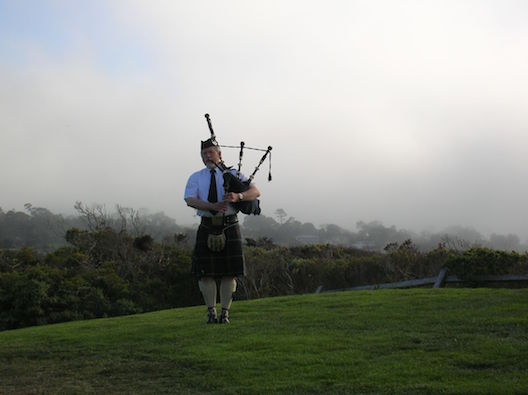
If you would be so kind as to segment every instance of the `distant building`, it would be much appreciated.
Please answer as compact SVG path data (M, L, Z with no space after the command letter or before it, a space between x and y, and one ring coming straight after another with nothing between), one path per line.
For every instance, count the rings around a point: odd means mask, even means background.
M366 250L373 250L377 249L377 248L376 244L372 241L365 240L361 240L353 243L352 246L353 247L357 249Z

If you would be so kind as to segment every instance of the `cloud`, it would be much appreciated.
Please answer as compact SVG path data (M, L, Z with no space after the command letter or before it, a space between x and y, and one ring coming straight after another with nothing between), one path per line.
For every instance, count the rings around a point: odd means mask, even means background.
M528 192L522 180L526 179L528 84L526 76L527 46L526 5L515 1L415 1L243 2L146 2L139 1L96 3L83 13L74 6L50 8L49 15L58 19L59 33L73 32L59 52L39 43L48 39L16 34L10 36L27 53L3 67L0 82L9 88L0 93L0 123L6 143L0 150L9 192L3 195L2 206L24 200L54 208L77 201L114 203L162 210L190 222L193 215L180 198L188 175L201 166L196 146L208 133L203 113L210 113L221 144L273 145L273 183L266 184L263 167L256 180L263 193L262 207L270 216L278 207L301 220L352 227L358 220L379 220L406 228L442 227L454 224L473 226L484 232L516 232L528 238L524 206ZM247 153L245 171L250 173L260 156ZM90 23L103 13L103 33L95 33ZM238 162L237 152L224 152L230 164Z

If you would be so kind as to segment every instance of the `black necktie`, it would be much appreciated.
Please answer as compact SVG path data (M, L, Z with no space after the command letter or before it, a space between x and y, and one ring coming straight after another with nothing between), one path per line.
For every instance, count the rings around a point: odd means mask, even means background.
M217 191L215 173L215 169L212 169L211 172L210 186L209 190L208 199L209 202L214 203L218 202ZM218 214L216 210L210 210L210 212L214 215Z

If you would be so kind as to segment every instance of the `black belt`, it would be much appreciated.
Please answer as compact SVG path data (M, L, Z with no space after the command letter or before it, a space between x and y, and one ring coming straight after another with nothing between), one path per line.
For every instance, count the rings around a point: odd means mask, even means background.
M204 217L201 218L201 224L211 226L223 226L225 225L237 223L238 221L237 215L230 215L226 216Z

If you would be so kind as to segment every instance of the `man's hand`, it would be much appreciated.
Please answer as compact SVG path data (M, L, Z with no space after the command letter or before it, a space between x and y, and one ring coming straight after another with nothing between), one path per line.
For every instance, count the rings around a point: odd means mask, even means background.
M215 203L210 203L212 207L209 209L224 213L228 208L229 202L225 200Z
M235 203L239 201L238 193L228 192L230 193L225 194L223 198L223 202L231 203Z
M260 192L254 184L250 184L248 190L244 191L243 194L243 200L246 201L251 201L256 199L260 196ZM224 201L231 203L236 203L240 201L238 193L228 192L230 193L225 194L223 198Z

